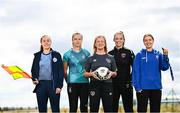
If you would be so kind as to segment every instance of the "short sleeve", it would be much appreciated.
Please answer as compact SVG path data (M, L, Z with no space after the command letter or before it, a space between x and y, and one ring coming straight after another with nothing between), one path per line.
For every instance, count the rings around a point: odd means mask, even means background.
M63 60L64 62L68 62L68 54L66 52L63 56Z
M114 57L111 57L111 71L117 71L117 68L116 63Z
M91 57L89 57L86 62L85 65L85 70L86 72L90 72L91 68Z
M87 57L91 56L90 55L90 52L88 50L84 49L84 51Z

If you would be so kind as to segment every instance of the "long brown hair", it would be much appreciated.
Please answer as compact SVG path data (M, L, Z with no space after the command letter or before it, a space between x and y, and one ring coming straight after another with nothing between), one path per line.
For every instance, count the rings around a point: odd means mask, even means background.
M107 45L105 37L106 36L100 35L95 38L93 46L94 52L95 54L97 51L97 46L96 48L95 44L98 38L103 38L105 43L105 45L104 49L107 54Z

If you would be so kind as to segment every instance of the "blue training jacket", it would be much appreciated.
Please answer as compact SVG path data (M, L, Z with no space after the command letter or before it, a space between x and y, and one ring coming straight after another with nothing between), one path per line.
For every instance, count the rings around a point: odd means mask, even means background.
M169 59L167 55L164 55L160 53L160 52L153 49L151 52L148 52L146 49L142 49L136 56L134 60L132 72L132 83L135 88L136 91L139 91L145 89L145 90L162 89L161 76L161 70L164 71L168 69L169 67Z
M63 64L62 60L61 55L60 53L53 50L52 51L52 69L53 83L53 87L54 89L58 88L62 88L63 87L64 71ZM36 53L35 52L33 62L31 70L32 74L32 79L34 82L34 80L39 78L39 67L40 69L39 64L40 60L42 51L40 51ZM37 84L33 92L36 92L36 90L38 86Z

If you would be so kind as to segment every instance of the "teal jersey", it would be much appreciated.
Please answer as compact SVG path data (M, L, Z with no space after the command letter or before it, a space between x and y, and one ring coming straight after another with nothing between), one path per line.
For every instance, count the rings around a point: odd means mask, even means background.
M87 60L90 55L90 54L86 49L82 49L78 52L74 51L72 49L68 51L64 54L63 59L64 62L68 62L67 63L69 67L69 72L67 76L67 83L88 83L89 81L90 80L86 77L84 77L85 67L86 60Z

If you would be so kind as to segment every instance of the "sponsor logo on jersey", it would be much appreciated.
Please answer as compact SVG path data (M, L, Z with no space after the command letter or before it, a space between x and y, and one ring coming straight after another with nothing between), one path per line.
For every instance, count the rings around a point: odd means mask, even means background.
M144 60L147 58L145 57L140 58L143 60Z
M159 56L157 54L156 57L157 61L159 58Z
M85 55L82 55L82 59L85 59Z
M93 58L93 62L96 62L98 60L94 59Z
M108 58L106 58L106 62L109 63L111 63L111 60Z
M121 53L121 57L124 58L126 57L126 53Z

